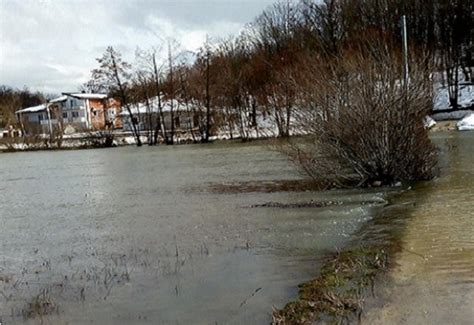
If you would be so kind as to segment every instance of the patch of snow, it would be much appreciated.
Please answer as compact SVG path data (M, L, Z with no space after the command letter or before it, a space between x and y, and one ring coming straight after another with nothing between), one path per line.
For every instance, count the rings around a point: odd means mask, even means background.
M474 85L466 84L466 80L464 78L464 74L460 71L459 73L460 83L458 91L458 104L459 108L466 108L470 107L474 105ZM442 79L442 75L440 74L436 77L441 81L436 82L434 87L435 95L434 110L445 110L451 108L450 104L449 97L448 87L443 84L440 79Z
M471 114L465 117L457 123L457 126L458 130L463 131L470 130L474 130L474 113Z
M76 129L72 126L71 125L67 125L64 129L63 133L66 135L68 135L76 133Z
M464 86L460 86L459 97L458 102L459 100L459 106L465 108L465 107L469 107L474 105L474 85L466 85Z
M426 116L426 119L425 117L424 122L425 128L430 129L436 125L436 121L432 118L430 116Z

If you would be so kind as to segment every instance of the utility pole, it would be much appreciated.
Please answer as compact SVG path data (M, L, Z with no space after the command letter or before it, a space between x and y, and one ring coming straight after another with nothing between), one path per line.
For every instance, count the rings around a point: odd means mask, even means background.
M403 46L404 66L404 78L405 86L408 90L409 73L408 56L408 50L407 29L407 24L406 17L407 16L403 15L401 20L402 26L402 38Z

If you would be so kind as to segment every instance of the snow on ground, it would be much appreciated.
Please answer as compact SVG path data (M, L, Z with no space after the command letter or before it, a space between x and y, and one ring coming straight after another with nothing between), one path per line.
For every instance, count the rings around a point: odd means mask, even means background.
M436 121L432 118L430 116L426 116L425 121L424 119L424 124L427 129L430 129L436 125Z
M459 108L468 108L474 105L474 85L469 85L463 73L459 70L459 81L458 100L458 104ZM448 87L443 84L442 80L443 78L441 74L437 74L437 81L434 86L435 98L434 106L434 110L446 110L451 108L450 105Z
M459 90L458 99L458 104L459 108L467 108L474 105L474 85L461 85ZM434 105L434 110L441 110L450 109L449 95L447 87L438 86L436 92L436 99Z
M449 112L451 108L449 98L448 87L443 85L441 74L437 76L439 81L434 86L435 95L434 108L433 106L434 112L431 116L435 121L456 120L460 120L471 114L474 106L474 85L468 84L464 78L464 74L459 72L460 82L458 93L458 106L459 110ZM436 113L436 111L444 111L442 112Z
M471 114L465 117L457 123L457 126L458 130L463 131L470 130L474 130L474 113Z

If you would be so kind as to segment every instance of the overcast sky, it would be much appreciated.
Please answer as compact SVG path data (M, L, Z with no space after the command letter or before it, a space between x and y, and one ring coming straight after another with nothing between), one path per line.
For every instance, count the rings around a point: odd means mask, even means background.
M74 91L89 78L90 72L96 65L95 58L100 57L107 46L111 45L125 55L126 59L131 60L137 46L144 49L159 45L161 40L171 38L177 39L185 50L195 50L204 42L207 33L213 40L237 33L275 0L105 0L0 0L0 83L16 87L28 86L31 90L38 90L49 93L59 93L65 91Z

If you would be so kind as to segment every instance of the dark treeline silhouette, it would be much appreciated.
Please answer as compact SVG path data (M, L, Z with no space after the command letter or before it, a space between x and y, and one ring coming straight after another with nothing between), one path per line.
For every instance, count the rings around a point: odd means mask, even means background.
M37 92L30 91L28 88L18 89L3 85L0 85L0 127L5 127L9 125L16 125L17 121L16 122L15 111L16 111L22 108L39 105L45 102L46 99L44 94Z

